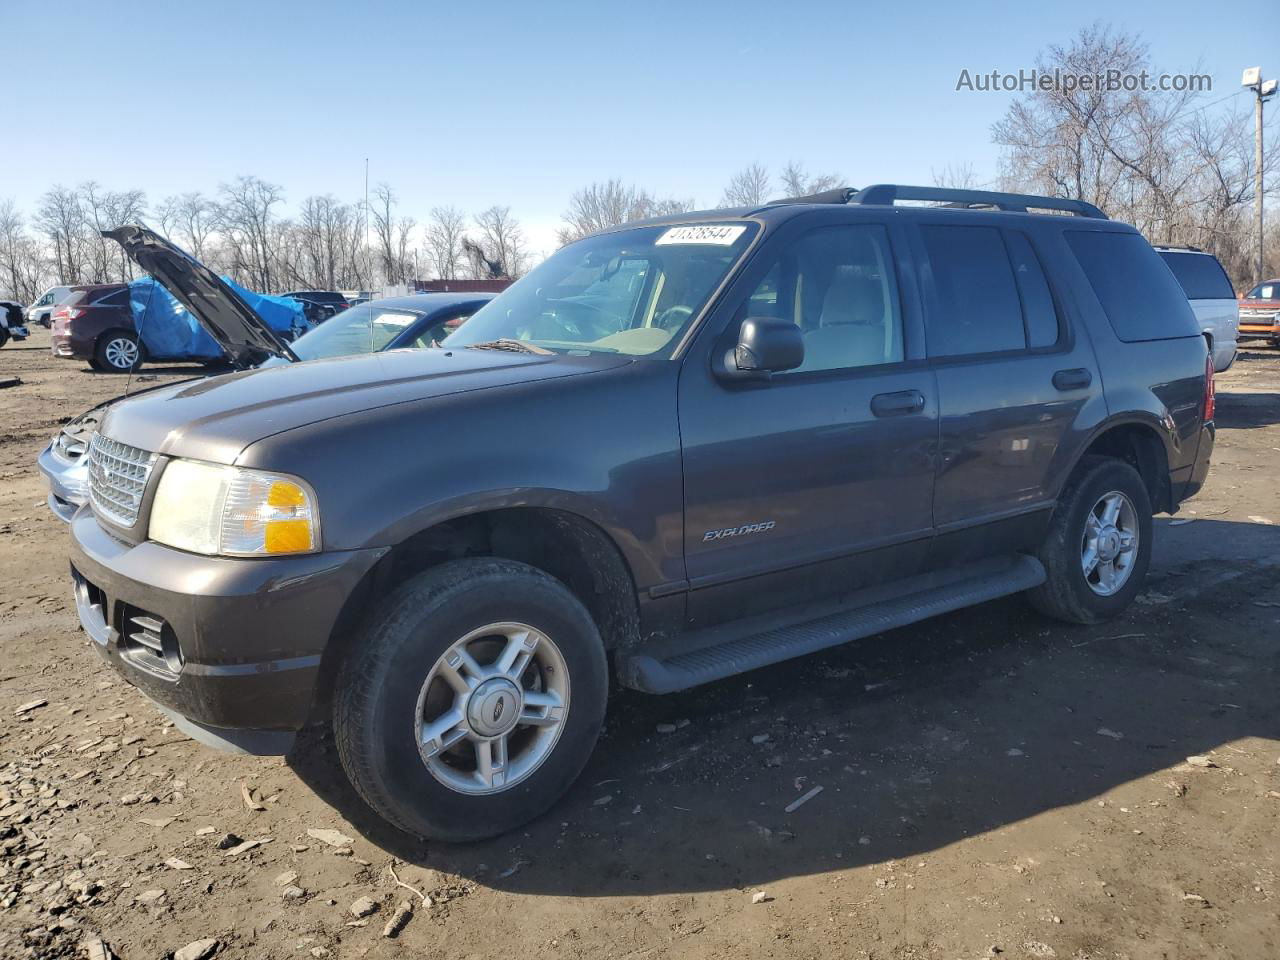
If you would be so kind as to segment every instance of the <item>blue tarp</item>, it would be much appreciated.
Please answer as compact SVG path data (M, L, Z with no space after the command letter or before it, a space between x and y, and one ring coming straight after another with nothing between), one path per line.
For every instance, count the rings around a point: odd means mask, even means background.
M140 331L140 338L150 356L174 359L185 357L196 358L216 358L222 356L222 350L188 310L161 285L157 284L149 275L129 283L130 301L136 329ZM276 333L286 333L294 327L305 330L308 326L300 303L293 299L259 294L245 289L224 275L223 279Z

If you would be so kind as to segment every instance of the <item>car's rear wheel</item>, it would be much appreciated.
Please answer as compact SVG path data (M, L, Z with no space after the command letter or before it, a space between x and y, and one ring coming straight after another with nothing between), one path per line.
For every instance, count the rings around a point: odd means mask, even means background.
M0 347L3 347L7 343L10 338L10 334L7 328L3 327L0 327Z
M333 724L338 753L350 780L371 807L389 822L418 836L457 841L488 837L513 829L545 811L567 790L586 764L601 729L607 697L607 664L600 636L588 612L563 584L533 567L507 560L478 558L451 562L417 576L393 593L362 631L336 690Z
M125 331L112 331L99 338L95 350L95 359L99 368L105 372L116 372L123 373L138 369L143 361L142 348L135 334Z
M1028 593L1033 605L1046 614L1072 623L1091 624L1114 618L1124 611L1142 588L1150 561L1152 532L1150 497L1140 474L1126 462L1106 457L1088 457L1080 464L1061 495L1039 555L1047 574L1046 582Z

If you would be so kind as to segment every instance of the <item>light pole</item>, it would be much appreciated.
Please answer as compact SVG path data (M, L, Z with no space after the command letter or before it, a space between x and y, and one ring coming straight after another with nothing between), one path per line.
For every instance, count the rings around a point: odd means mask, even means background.
M1242 86L1254 90L1256 99L1255 106L1255 209L1257 236L1257 268L1256 283L1265 280L1264 239L1263 151L1263 103L1277 92L1277 79L1263 81L1260 66L1244 69L1242 77Z

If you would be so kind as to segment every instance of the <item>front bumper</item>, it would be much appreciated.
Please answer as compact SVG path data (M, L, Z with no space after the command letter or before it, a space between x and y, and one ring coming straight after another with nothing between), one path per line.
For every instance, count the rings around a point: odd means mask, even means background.
M179 726L198 739L257 753L283 753L312 710L322 656L337 618L351 592L386 550L374 549L279 558L241 559L202 557L147 541L132 547L107 534L87 508L71 519L71 562L78 614L97 651L117 672L179 721Z
M87 466L83 457L73 462L59 457L53 451L52 443L38 456L37 465L49 488L48 506L59 519L69 523L77 510L87 501Z

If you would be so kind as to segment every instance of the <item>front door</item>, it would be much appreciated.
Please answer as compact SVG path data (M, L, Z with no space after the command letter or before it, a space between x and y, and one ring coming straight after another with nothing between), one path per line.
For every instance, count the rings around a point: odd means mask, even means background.
M678 397L685 480L685 547L691 626L696 627L838 595L918 571L923 565L933 527L931 512L937 435L937 400L934 376L924 360L914 293L904 296L888 226L852 217L849 222L806 229L801 226L774 239L775 253L764 251L720 316L719 329L707 329L685 362ZM714 376L708 357L734 338L743 317L784 317L801 327L805 349L804 365L763 382L726 383Z

